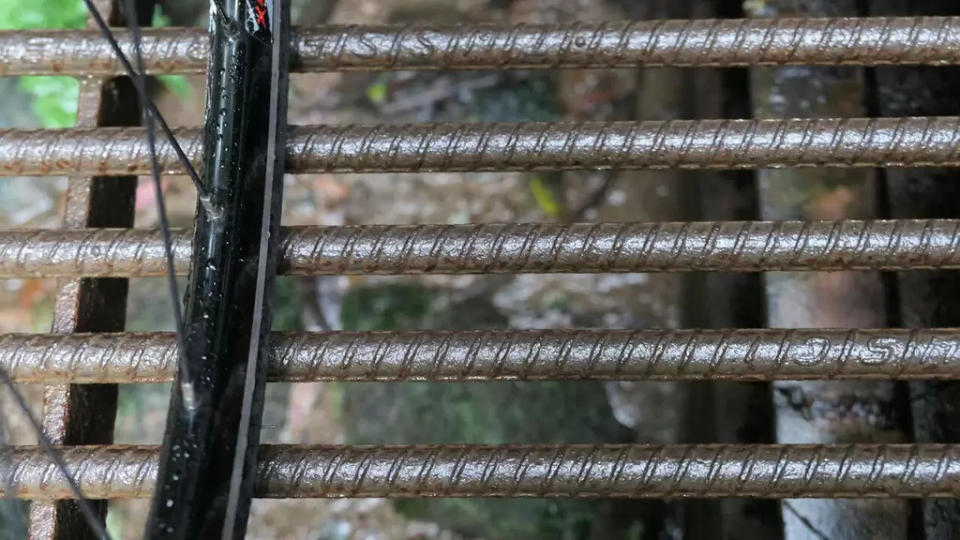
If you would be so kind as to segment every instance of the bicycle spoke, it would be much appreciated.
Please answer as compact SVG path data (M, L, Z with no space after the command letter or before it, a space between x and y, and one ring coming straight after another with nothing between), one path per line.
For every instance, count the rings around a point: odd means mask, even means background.
M208 69L207 104L204 134L204 188L211 193L213 205L222 212L217 220L201 213L196 222L193 257L184 313L186 354L174 383L158 473L163 480L157 484L146 532L147 538L243 538L252 494L266 373L267 336L270 326L269 300L277 264L277 244L269 239L278 238L286 120L287 10L270 0L232 0L218 4L212 20L212 51Z
M106 22L91 0L84 0L86 6L100 32L111 47L116 57L123 66L124 70L131 79L138 94L139 99L146 109L143 120L148 123L148 117L156 121L190 178L198 194L198 200L208 214L215 219L219 214L210 201L210 195L205 190L198 174L167 123L154 104L147 95L142 58L140 54L140 34L138 29L134 35L135 49L139 57L137 71L133 68Z
M84 496L80 487L75 478L70 472L59 453L45 433L41 424L29 407L24 397L9 376L5 369L0 368L0 379L12 394L17 405L26 416L38 438L39 444L66 480L72 493L76 499L81 513L90 528L98 537L109 540L110 536L100 521L99 517L88 499ZM7 471L3 471L2 476L8 477Z

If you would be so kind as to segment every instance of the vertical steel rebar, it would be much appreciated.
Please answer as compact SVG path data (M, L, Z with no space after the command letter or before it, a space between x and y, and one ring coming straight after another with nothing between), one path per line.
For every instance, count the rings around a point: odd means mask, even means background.
M774 443L773 408L770 399L770 382L708 381L692 391L694 410L711 410L715 412L702 423L709 424L702 434L704 441L724 443ZM684 310L687 314L685 325L698 328L759 328L765 325L763 275L736 273L696 273L685 292ZM690 537L729 540L748 538L777 540L783 537L779 502L770 500L733 498L706 502L713 512L712 519L701 519L704 501L693 501L687 504L695 510L686 523ZM695 220L756 219L757 213L756 172L748 170L712 172L707 181L697 182L693 188L695 192L687 204L696 210ZM749 68L696 69L695 88L697 99L696 118L751 118ZM743 0L709 0L692 16L697 18L738 19L743 17Z
M45 388L42 421L45 433L55 445L111 444L116 411L117 385L58 385ZM59 281L54 314L53 331L60 333L112 331L123 330L124 324L128 283L126 279L110 278L93 279L71 278ZM136 177L74 177L69 179L63 225L68 228L111 227L132 227ZM81 80L77 125L81 127L137 125L140 119L134 87L127 78L107 79L92 77ZM79 538L95 538L74 501L59 501L50 503L33 503L30 510L30 536L36 539ZM121 20L114 0L101 0L96 2L100 11L116 24ZM95 507L105 519L107 507L106 501L95 501ZM151 8L154 2L147 0L140 3ZM138 23L149 24L149 16ZM143 13L152 13L152 9L143 9Z
M603 486L589 496L737 495L749 483L755 496L800 496L951 495L955 447L947 445L848 445L907 441L910 436L900 413L910 408L917 442L959 443L960 381L911 381L909 406L901 400L908 386L890 381L774 381L774 412L755 405L758 394L769 399L770 387L645 381L644 409L659 411L669 429L647 428L663 447L424 448L268 447L257 465L258 439L266 376L271 290L280 251L289 251L291 272L351 273L409 271L610 271L584 247L574 261L541 268L527 261L538 246L508 232L465 236L468 227L425 226L432 236L401 227L279 231L285 121L268 120L270 110L286 110L286 88L265 85L266 74L287 66L269 47L277 37L263 20L287 15L268 8L276 0L223 0L212 27L203 162L216 216L200 210L191 248L182 232L178 254L193 263L186 303L186 358L175 381L163 449L112 447L117 385L54 384L44 389L43 428L56 445L104 445L66 451L99 495L146 496L157 478L147 538L243 537L251 497L257 487L270 496L541 496L572 495L586 484ZM756 206L781 234L784 220L870 219L883 211L884 201L895 218L953 218L960 189L950 174L928 169L874 170L866 167L895 161L856 161L857 169L773 169L728 172L676 170L678 163L712 169L719 161L719 152L695 160L657 163L671 171L602 172L608 181L629 180L628 197L667 192L654 203L635 201L600 217L606 221L751 219ZM878 271L852 272L776 272L763 275L651 275L661 292L655 302L676 305L683 314L654 324L701 327L718 326L821 327L960 326L960 275L953 271L902 272L886 281ZM753 99L752 114L762 117L960 116L958 68L898 68L808 67L753 68L738 83ZM917 533L906 500L642 501L644 525L659 535L674 527L691 537L892 540ZM430 156L428 169L471 170L492 136L474 134L475 150L458 146L470 127L393 128L395 140L421 129L421 142L388 143L406 156L402 162L373 146L387 139L377 125L358 138L350 129L319 128L320 137L302 132L291 163L302 170L420 170L414 157ZM738 84L722 74L666 69L637 72L636 114L732 118L738 109L704 90L712 84L727 92ZM128 281L114 277L66 277L59 280L53 333L110 332L123 330ZM70 178L63 226L71 229L131 228L136 176ZM137 125L139 119L136 94L130 80L89 77L81 81L78 127ZM749 3L755 17L856 15L859 8L899 13L940 5L933 0L767 0ZM108 160L63 160L34 148L33 172L75 167L70 174L92 174L90 162L118 175L142 169L143 157L128 133L119 145L103 131L100 148L115 152ZM93 538L73 501L50 498L30 505L31 539ZM539 167L542 152L530 144L549 135L521 129L505 138L505 127L490 131L507 142L485 166L496 170L526 151L518 166ZM960 536L960 501L923 500L926 539ZM764 148L731 156L729 164L820 166L845 144L819 130L818 159L768 162ZM701 249L686 239L705 236L697 226L685 223L663 228L681 240L655 244L672 258L714 257L713 244ZM38 452L27 449L28 494L51 498L65 494ZM694 0L701 14L674 0L655 0L637 10L650 17L714 17L716 6ZM886 250L900 249L914 266L932 243L926 227L905 242L896 226ZM922 162L957 165L955 128L910 132L941 146L943 160ZM857 253L871 242L870 225L853 234L838 225L822 236L833 250L853 237ZM72 257L39 256L29 261L51 260L67 276L85 261L79 248ZM573 141L605 141L606 127L582 137L584 127L550 127ZM488 247L472 260L444 255L458 234L462 245ZM343 348L343 365L387 349L378 342L361 350L352 343ZM927 491L881 491L915 474ZM615 245L622 237L598 224L586 232L584 242L608 234ZM583 168L568 156L544 161L543 167ZM40 253L38 235L7 251ZM816 443L834 446L746 446L776 437L778 443ZM426 347L417 342L399 358L412 364ZM155 0L139 0L141 24L147 24ZM867 120L859 140L866 146L879 129ZM117 24L116 0L95 0ZM434 360L449 357L449 341L441 336ZM140 242L105 242L113 249L157 245ZM871 115L862 109L871 81L875 83ZM746 190L757 190L759 200L738 208ZM902 150L896 134L877 153ZM508 336L499 347L484 349L506 354L516 341ZM940 236L939 248L957 254L955 241ZM586 357L593 368L599 344L611 345L601 337ZM261 159L271 144L280 144L280 157ZM775 147L798 150L808 135ZM76 156L90 149L71 133ZM565 229L550 245L573 244ZM25 136L9 148L27 148L35 143ZM562 87L579 76L570 70L560 77ZM923 148L903 149L908 164ZM62 250L73 245L58 238L48 243ZM361 157L343 163L343 147ZM110 258L95 268L117 272ZM576 150L592 166L591 148ZM766 293L766 321L760 319L763 289ZM757 265L769 264L766 242ZM107 501L93 501L104 520ZM119 168L133 154L138 167ZM731 341L721 337L717 349L727 351ZM709 130L695 139L709 146ZM778 345L789 352L789 332ZM847 148L850 166L859 151ZM671 446L710 441L720 445ZM332 356L326 343L316 355ZM805 223L799 237L813 237ZM556 173L558 180L582 173Z
M713 421L697 414L708 398L709 384L640 381L623 383L609 382L606 387L614 397L619 390L632 400L647 419L636 426L638 440L671 443L703 442L710 439ZM695 200L699 184L715 182L719 177L715 171L688 171L674 169L663 171L613 171L610 175L617 182L616 188L627 193L627 204L611 209L602 219L623 220L638 214L652 220L693 220L698 218ZM642 69L635 70L636 88L633 96L634 116L627 119L664 121L698 117L704 113L697 90L707 77L703 71L674 68ZM650 302L662 306L675 306L663 319L643 321L650 326L684 326L690 323L692 311L685 302L704 282L703 276L690 274L674 276L650 275ZM663 532L678 528L691 537L698 537L706 530L716 531L720 526L721 504L716 501L664 501ZM710 9L700 1L678 2L667 0L654 0L646 2L625 3L626 18L633 20L687 19L702 15L697 10ZM664 401L673 403L669 410L661 409L658 404ZM660 421L650 421L655 415Z
M892 382L781 382L774 383L778 443L897 442L905 437L894 416L896 385ZM826 274L767 273L766 277L768 325L774 327L822 326L826 327L883 326L887 324L884 290L880 274L873 272L842 272ZM876 184L873 170L759 170L761 212L764 219L866 218L875 216ZM759 68L752 70L752 90L755 116L776 118L840 116L847 117L863 116L864 81L862 68L822 68L798 66L781 68ZM843 501L787 500L782 503L784 533L787 540L832 538L846 540L901 539L907 533L908 509L904 501ZM826 3L815 0L776 0L763 3L765 8L751 14L755 16L851 16L857 13L857 1L848 0Z
M902 67L895 69L885 67L872 70L875 86L876 115L911 116L960 113L960 69L953 67L926 68ZM900 324L905 327L960 326L960 275L955 271L929 271L925 272L897 272ZM917 215L928 217L953 217L958 215L956 203L960 198L960 186L956 181L956 171L937 169L920 169L909 172L897 169L882 170L886 182L887 196L891 217L907 217ZM914 437L917 442L960 443L960 426L955 415L960 409L960 381L918 381L909 383L910 405ZM930 499L918 503L923 509L923 528L928 540L960 537L960 499ZM929 0L873 0L869 2L870 16L960 14L956 4Z

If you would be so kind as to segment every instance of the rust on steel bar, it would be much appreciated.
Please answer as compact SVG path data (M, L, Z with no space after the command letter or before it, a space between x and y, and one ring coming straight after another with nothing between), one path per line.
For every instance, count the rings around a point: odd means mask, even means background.
M313 227L283 227L280 236L280 273L294 275L376 274L557 273L708 271L831 270L960 268L960 220L932 220L754 221L631 223L546 223ZM77 230L10 230L0 233L0 278L78 276L159 276L165 271L160 232L152 229L81 229ZM175 266L181 274L187 270L191 248L191 231L176 228L172 233Z
M855 118L740 120L691 120L618 122L368 125L291 127L286 153L288 171L297 173L340 172L530 170L705 168L724 169L798 167L960 166L960 117L909 117L905 118ZM0 130L0 175L53 175L86 174L113 175L145 174L149 169L149 155L142 128L99 128L60 130ZM184 172L170 145L161 139L158 143L159 167L166 175ZM200 129L187 128L174 130L187 155L195 161L199 158Z
M270 380L303 382L344 380L363 381L422 380L438 381L599 379L604 380L678 379L683 380L720 379L735 380L814 379L960 379L960 329L797 329L743 329L735 330L579 330L283 333L273 334ZM174 335L167 333L109 333L101 334L0 334L0 365L18 383L142 383L171 381L176 368L177 350Z
M261 446L256 474L255 495L264 498L421 497L830 497L960 497L960 445L865 444L861 445L521 445L379 446ZM85 493L98 498L149 498L158 473L156 447L132 446L64 447L63 458ZM12 468L12 482L2 486L14 485L16 497L31 499L69 498L70 490L41 451L34 447L13 447L3 464Z
M44 433L53 445L112 444L118 392L116 385L86 385L58 384L45 387L41 421ZM128 283L125 279L83 279L80 275L64 276L58 281L51 332L66 334L76 332L116 332L124 329ZM62 225L66 229L109 227L133 227L136 177L105 177L94 174L80 173L69 178L65 196ZM84 77L80 82L76 125L91 128L97 126L130 126L140 124L140 112L133 84L126 78ZM92 540L100 538L84 517L80 508L74 501L51 501L31 504L29 512L29 537L33 540L54 540L63 539ZM95 7L113 24L124 24L115 0L94 0ZM107 511L107 501L92 499L91 504L103 525ZM153 1L140 2L149 18L137 22L146 26L153 11Z
M376 26L338 25L296 29L291 41L292 71L313 71L411 69L501 69L668 66L726 66L808 64L851 65L918 64L940 65L960 63L960 17L867 18L674 20L537 25ZM123 71L106 43L96 31L58 30L0 32L0 75L75 74L120 75ZM205 70L210 43L203 29L166 28L144 30L142 48L146 66L151 73L199 73ZM128 55L132 52L130 34L118 31L117 38Z

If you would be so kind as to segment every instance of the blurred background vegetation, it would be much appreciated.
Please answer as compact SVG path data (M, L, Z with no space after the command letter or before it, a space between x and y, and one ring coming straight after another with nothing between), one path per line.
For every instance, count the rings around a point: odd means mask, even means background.
M661 410L664 400L674 399L672 385L620 387L597 382L499 383L353 383L269 384L262 440L273 443L557 443L672 442L677 408ZM617 328L678 326L678 277L623 275L365 277L279 278L273 306L275 329L300 331L597 327ZM284 180L284 225L669 219L675 182L633 173L582 172L533 173L290 175ZM612 120L636 118L641 80L636 70L568 70L564 71L327 73L294 74L291 78L289 122L295 124ZM565 500L257 501L250 520L250 538L383 539L527 538L576 540L660 538L672 517L666 506L650 502ZM571 0L295 0L295 24L438 22L545 22L623 19L623 0L578 1ZM0 127L69 127L75 123L78 84L72 77L25 77L1 82L15 85L13 96L0 103ZM0 220L3 226L58 227L66 181L47 178L0 182ZM121 385L116 432L118 444L158 444L170 387L159 385ZM0 331L49 332L55 281L23 280L0 287ZM43 0L24 3L0 0L0 29L83 28L87 17L82 0ZM171 125L199 125L203 116L204 77L164 76L149 88L154 100ZM169 302L163 279L131 279L126 328L131 331L172 331ZM154 12L154 26L204 26L208 10L207 0L167 0ZM187 178L165 177L163 189L173 226L192 227L196 201ZM110 504L108 527L118 538L136 538L142 533L147 501L117 501ZM156 205L148 179L138 180L136 227L157 227ZM654 104L652 116L672 109ZM25 218L23 209L44 203Z
M45 0L24 2L10 1L0 2L0 30L51 29L71 29L84 28L87 20L87 10L82 0ZM19 88L32 98L32 111L43 128L64 128L73 126L76 120L79 83L74 77L49 76L19 76ZM189 88L184 77L175 75L164 75L156 78L181 97L188 97ZM170 19L158 4L154 13L152 26L170 26Z

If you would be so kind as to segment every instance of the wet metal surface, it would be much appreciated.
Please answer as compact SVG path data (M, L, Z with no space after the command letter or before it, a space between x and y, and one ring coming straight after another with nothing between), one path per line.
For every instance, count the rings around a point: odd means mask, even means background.
M289 27L289 4L280 0L252 3L240 0L218 2L209 15L211 50L207 81L202 162L202 187L219 216L202 210L197 214L189 275L183 305L182 358L171 393L158 470L163 481L156 486L144 534L146 540L206 538L241 539L245 538L262 417L269 335L283 184L283 148L287 109L286 54L279 53Z
M287 147L287 171L299 173L320 172L538 170L633 168L664 168L715 169L801 167L960 166L960 117L914 117L910 118L840 118L769 120L688 120L629 122L592 122L319 126L291 126ZM0 130L0 175L143 174L149 171L149 154L142 128L99 128L67 130ZM200 152L200 129L186 128L174 130L187 155L196 163ZM164 174L184 172L169 144L158 140L159 167Z
M17 230L9 231L3 235L5 240L0 242L0 266L6 267L6 272L0 271L0 276L86 276L162 276L166 271L162 239L160 230L126 229L78 229L74 230L47 230L37 231ZM192 230L175 230L173 236L173 242L176 265L179 272L185 274L189 266L192 238Z
M887 68L875 70L877 114L896 116L960 112L960 70L953 68ZM955 272L905 272L897 274L897 285L899 289L899 325L908 327L953 326L960 324L960 276ZM903 170L889 170L884 172L891 217L923 216L928 217L954 216L958 213L954 202L960 198L960 185L956 181L956 171L945 169L926 169L908 174ZM916 442L960 442L960 424L957 420L957 413L960 409L960 380L937 382L913 382L909 386L912 433ZM960 538L960 499L931 499L921 501L923 525L927 539ZM947 10L960 14L960 3L945 4L936 0L875 0L870 3L871 14L943 13Z
M280 272L293 275L461 273L536 273L806 270L960 268L960 220L846 220L842 221L613 223L550 224L408 225L395 226L289 227L280 230ZM13 230L0 233L0 277L117 276L156 276L165 272L160 232L152 229L82 229L78 230ZM175 265L181 274L187 270L190 254L191 230L173 230Z
M117 401L117 387L112 385L83 386L60 384L45 387L41 422L45 433L51 442L58 445L112 444ZM82 279L76 274L59 281L53 316L52 331L56 333L120 331L124 328L128 284L126 279ZM80 176L69 178L62 225L66 229L93 227L129 227L133 225L134 204L136 179L129 177L108 178L92 176ZM77 125L85 127L135 125L139 124L139 110L132 85L123 80L108 80L91 77L81 80L77 112ZM75 503L71 501L31 504L29 517L30 537L35 540L51 540L66 538L83 540L96 538ZM116 24L120 22L112 0L99 0L94 2L102 14ZM94 500L92 504L102 518L107 514L107 502Z
M671 20L547 25L375 26L349 25L299 29L292 38L293 71L414 69L481 69L583 67L699 66L814 64L880 65L885 64L951 64L960 62L960 18L954 17L896 18ZM0 32L0 49L5 53L0 65L1 75L55 74L114 75L122 71L100 34L76 30L56 31ZM199 73L205 70L209 41L204 30L170 28L145 30L143 40L144 60L152 73ZM117 33L126 52L132 49L128 33Z
M260 449L255 491L258 497L279 498L320 497L731 497L954 497L960 494L960 445L608 445L532 446L403 446L374 447L316 446L264 446ZM72 447L63 451L63 459L74 472L83 491L94 497L149 498L157 475L156 447ZM16 496L31 499L69 497L69 489L40 450L33 446L10 450Z
M898 421L895 387L893 381L776 381L773 385L776 439L780 443L855 443L899 442L909 440ZM889 325L881 276L875 272L839 272L835 273L778 273L765 275L767 325L774 327L873 327ZM876 170L864 169L799 170L758 170L760 214L764 219L818 219L871 218L879 215ZM854 117L867 115L864 96L867 86L862 69L799 66L770 69L751 68L751 95L755 116L781 118ZM839 540L898 540L907 536L908 508L902 501L787 501L781 506L785 540L811 540L822 537ZM767 0L749 4L758 16L853 15L866 3L855 0Z
M769 380L774 379L943 379L960 377L960 330L947 329L911 330L788 330L766 329L758 330L578 330L510 331L274 333L269 378L274 381L517 380L598 379L610 380L685 379ZM0 366L19 383L139 383L171 381L175 370L177 351L172 333L123 333L119 334L0 334Z
M734 271L960 268L960 220L840 221L872 214L843 211L874 198L871 190L847 189L834 173L872 176L871 166L960 166L960 117L788 120L292 127L287 162L293 173L327 172L828 167L825 171L791 169L768 186L781 195L818 191L807 206L767 205L768 219L828 218L834 221L462 225L285 228L279 241L282 272L292 274ZM960 378L957 329L912 330L597 330L274 334L270 379L288 381L346 380L681 379L778 380L787 408L823 433L798 442L897 441L884 380ZM679 497L960 497L960 446L847 444L839 446L778 445L502 447L262 447L256 482L261 497ZM960 64L960 18L684 20L549 26L366 27L334 26L302 30L292 39L295 71L356 70L826 64L830 65ZM46 424L59 443L110 444L88 428L89 412L114 414L108 393L85 402L86 387L67 383L170 381L175 370L176 347L171 334L0 335L0 363L20 382L49 383ZM101 277L159 275L165 270L159 232L91 229L126 225L87 221L83 204L72 203L65 224L77 230L0 232L0 277L63 276L54 332L117 330L116 309L96 285L126 282ZM142 129L98 129L90 131L0 131L0 175L109 175L111 194L133 192L130 176L150 170ZM876 277L869 272L817 274L768 275L771 284L810 279L817 288L771 289L771 324L782 326L885 326L875 288L844 288ZM118 68L100 39L85 31L0 32L0 74L113 74ZM65 450L89 496L105 498L150 498L157 474L157 447L87 446ZM874 531L899 531L906 520L903 501L807 501L788 501L797 515L784 512L791 538L816 537L822 521L847 538L881 538ZM163 29L149 32L144 48L154 73L201 73L209 55L204 30ZM19 496L48 500L69 496L67 487L39 448L12 449ZM33 532L38 538L69 537L83 529L65 501L33 504ZM865 116L863 111L757 111L760 117ZM191 256L192 231L175 231L176 262L183 273ZM783 319L812 308L828 313L840 305L853 318ZM199 129L179 130L191 159L200 159ZM171 149L162 143L160 160L167 173L182 172ZM818 72L791 66L793 77L824 83ZM811 99L774 91L770 97L807 107ZM784 379L875 379L826 383L784 383ZM841 92L860 108L859 92L840 85ZM107 321L85 329L82 320Z

